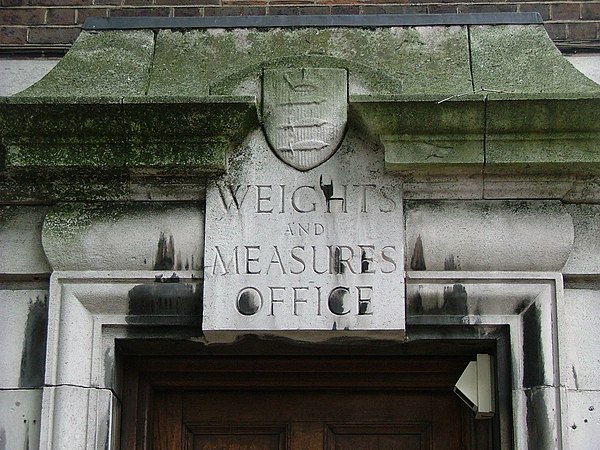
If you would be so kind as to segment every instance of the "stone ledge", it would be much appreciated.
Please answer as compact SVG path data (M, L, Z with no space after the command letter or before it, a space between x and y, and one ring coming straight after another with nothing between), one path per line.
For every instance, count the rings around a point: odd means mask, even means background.
M227 152L237 145L258 123L254 97L235 97L215 96L210 97L110 98L106 97L96 98L81 97L75 98L5 98L0 100L0 136L6 149L5 169L10 173L28 172L67 172L91 169L95 171L174 174L178 172L200 174L226 171Z
M411 175L468 175L482 173L498 175L519 173L525 175L548 174L562 174L587 175L600 173L600 94L567 94L563 95L483 93L445 98L438 96L350 96L351 116L364 130L385 147L385 163L388 170Z

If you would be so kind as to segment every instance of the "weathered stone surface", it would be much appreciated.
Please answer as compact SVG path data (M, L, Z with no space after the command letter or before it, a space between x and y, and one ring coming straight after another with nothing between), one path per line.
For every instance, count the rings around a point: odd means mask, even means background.
M520 202L516 201L452 202L438 202L421 203L406 202L406 230L407 266L415 270L509 270L560 271L572 250L574 237L573 224L570 214L557 202Z
M250 332L291 335L296 331L313 332L330 331L319 338L343 335L343 329L355 336L372 332L391 337L401 337L404 326L404 287L401 275L403 255L402 199L399 182L384 174L380 149L366 147L352 132L332 158L314 169L303 173L279 160L269 148L261 133L255 133L243 148L234 155L228 174L210 183L207 189L204 314L203 331L207 336L225 334L235 335Z
M512 395L514 416L515 442L513 448L520 450L540 450L564 448L564 438L561 434L559 404L559 389L555 387L540 387L535 389L519 390L513 391Z
M563 432L568 445L564 447L568 450L595 450L597 447L597 438L600 434L600 394L597 390L591 391L587 390L583 391L564 390L563 393L564 399L562 403L564 409L562 414L563 424Z
M562 271L564 274L597 274L600 267L600 206L596 205L568 205L567 209L573 218L575 230L575 237L573 250Z
M17 95L24 97L101 97L105 96L116 97L144 95L147 90L149 71L153 59L154 45L154 33L151 29L130 31L82 32L71 50L49 74L30 88Z
M40 388L36 390L0 390L0 447L7 450L18 449L40 449L40 430L41 414L42 392Z
M483 169L484 159L485 108L484 99L481 95L462 96L455 98L439 95L379 96L360 96L350 97L351 118L366 132L384 145L386 170L419 175L480 173Z
M44 249L54 270L197 270L202 268L203 246L203 228L204 214L199 205L191 204L150 202L148 203L134 203L64 204L54 207L49 213L45 221L42 236Z
M0 340L5 348L0 354L0 388L31 388L43 386L46 341L48 290L38 284L37 288L31 284L25 289L15 289L14 285L0 284Z
M349 69L349 94L418 93L423 92L449 94L471 91L466 27L419 27L414 28L363 29L357 28L309 28L257 30L242 29L226 30L221 29L180 31L161 30L157 37L155 58L148 91L148 95L165 95L250 94L260 96L260 85L256 83L263 68L300 67L328 67Z
M0 211L0 256L0 273L8 274L12 273L17 274L42 274L49 273L51 269L42 248L41 237L42 224L48 208L44 206L1 206Z
M591 93L600 92L600 86L592 81L576 70L560 53L548 36L542 25L499 25L495 26L470 26L470 38L472 61L473 87L476 92L482 90L491 92L537 94L535 93L556 94L568 92Z
M299 170L309 170L321 164L334 154L344 137L347 125L347 71L342 69L322 68L293 68L295 69L263 70L263 99L262 106L263 128L268 143L277 156L289 165Z
M179 98L125 99L117 97L109 98L28 98L12 97L0 100L0 137L7 150L5 165L10 173L34 173L42 177L54 177L75 174L84 169L115 176L124 173L159 173L172 175L178 172L187 175L218 172L225 169L227 152L241 141L251 129L258 125L256 107L252 97Z
M600 390L600 381L597 374L600 369L600 360L598 356L598 349L600 345L600 332L597 325L600 318L600 291L587 289L565 289L565 303L564 308L557 320L559 336L559 350L561 357L561 384L569 389L584 390Z
M598 149L600 142L600 93L587 95L565 95L559 96L490 94L487 101L486 114L486 173L543 173L547 175L571 173L580 174L597 173L600 169L600 153Z
M45 387L43 391L44 409L42 411L40 437L40 448L56 449L79 448L115 448L117 432L110 436L117 426L117 418L114 413L114 409L118 404L118 400L110 390L72 386L59 386L57 387ZM73 432L73 430L88 430L85 432Z

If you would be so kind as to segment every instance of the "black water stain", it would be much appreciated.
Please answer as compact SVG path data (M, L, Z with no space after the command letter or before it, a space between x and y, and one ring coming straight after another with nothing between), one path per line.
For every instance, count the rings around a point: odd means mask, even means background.
M457 283L452 286L445 286L443 296L444 301L443 306L444 310L443 314L456 315L464 315L468 314L468 304L467 306L468 295L464 285Z
M365 251L363 250L361 254L361 273L369 273L371 270L370 263L373 259L368 258Z
M410 265L411 269L417 271L421 271L426 270L426 265L424 256L424 252L422 240L421 236L419 235L416 240L411 259Z
M335 200L336 201L340 201L341 205L342 211L346 212L346 203L345 198L341 197L334 197L334 187L333 180L331 180L330 184L323 184L323 175L320 175L320 187L322 191L325 198L326 204L326 208L327 212L331 212L331 202Z
M30 301L27 319L25 326L23 346L20 369L19 386L25 388L38 387L43 384L45 363L47 328L48 320L47 295L42 298L38 296L34 301Z
M520 315L531 303L531 301L527 299L524 299L517 303L513 309L515 315Z
M460 316L464 316L468 314L468 294L464 285L457 283L451 286L444 286L442 301L440 302L436 301L426 302L418 291L408 299L407 313L410 315L437 315Z
M106 348L104 355L104 374L105 386L113 386L114 364L113 366L114 359L110 348Z
M25 449L29 449L30 448L29 443L29 422L28 424L26 419L25 422L26 424L26 428L24 438L24 444L23 448Z
M168 242L165 233L161 232L159 238L154 266L154 270L172 270L175 265L175 247L173 235L170 235Z
M524 364L523 385L526 389L544 385L544 375L543 371L544 363L542 348L541 323L541 313L535 302L522 314L523 332L523 366Z
M203 311L202 292L201 286L197 284L185 283L181 283L179 278L174 273L171 277L167 278L158 277L155 283L138 285L131 289L128 294L129 298L129 316L145 316L149 315L166 316L201 316ZM125 318L130 323L135 321L134 317Z
M535 450L547 450L554 447L553 437L554 433L546 417L549 417L548 410L543 390L536 389L525 390L527 410L526 418L527 426L527 431L528 449Z
M345 271L345 267L341 260L341 250L340 248L336 246L334 252L334 273L337 274L343 274Z
M423 301L420 292L417 291L412 298L408 298L407 311L408 315L423 315L424 313Z
M459 258L454 256L455 255L451 255L446 258L445 257L444 266L444 270L451 271L461 270L460 263Z
M576 369L574 365L572 365L572 370L575 386L575 387L578 391L579 388L578 381L578 375Z

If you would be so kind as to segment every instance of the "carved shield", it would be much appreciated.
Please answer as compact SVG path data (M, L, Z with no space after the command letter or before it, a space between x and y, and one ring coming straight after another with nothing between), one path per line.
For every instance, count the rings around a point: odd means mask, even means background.
M263 74L263 124L266 137L269 144L278 157L290 166L302 171L311 169L321 164L334 154L343 139L347 121L347 73L345 69L323 68L266 69Z

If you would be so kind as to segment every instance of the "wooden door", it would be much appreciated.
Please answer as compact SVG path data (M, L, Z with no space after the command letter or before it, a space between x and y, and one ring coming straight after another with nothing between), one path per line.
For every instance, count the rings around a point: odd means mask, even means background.
M408 358L404 357L352 358L311 357L299 358L258 357L238 358L225 357L169 360L147 360L134 364L135 369L129 373L125 394L131 397L124 405L124 448L212 450L439 450L489 449L490 429L488 422L474 421L472 414L450 390L469 360L461 358Z

